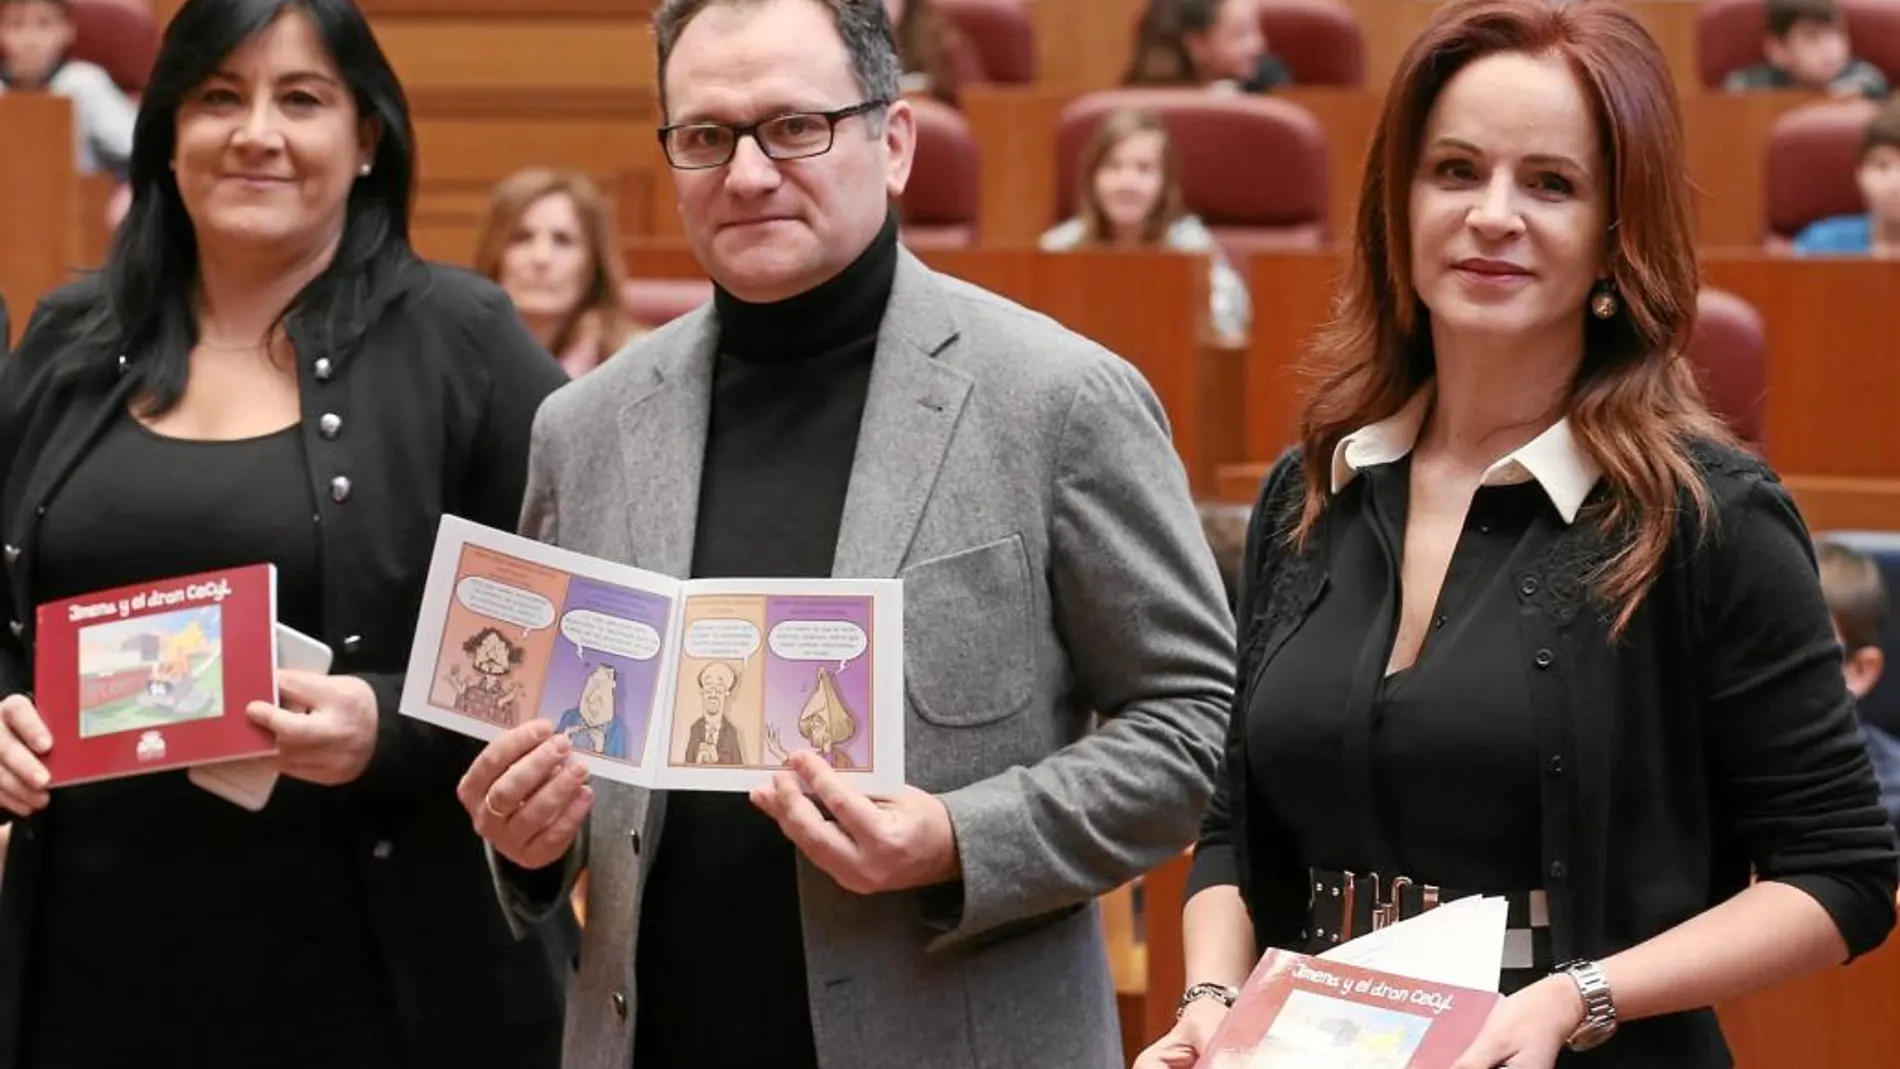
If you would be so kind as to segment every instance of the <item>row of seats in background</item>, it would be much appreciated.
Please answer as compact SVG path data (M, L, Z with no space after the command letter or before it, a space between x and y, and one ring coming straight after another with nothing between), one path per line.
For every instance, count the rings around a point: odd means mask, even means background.
M1285 98L1211 95L1188 90L1126 89L1076 96L1059 87L1033 103L1011 96L990 99L1018 126L1047 122L1049 193L1032 199L1021 196L1024 178L1002 185L984 173L984 155L1022 155L996 141L992 109L977 98L962 112L935 99L920 99L919 166L904 204L908 242L924 248L1021 243L1074 210L1074 162L1097 122L1107 113L1131 104L1162 111L1183 157L1186 203L1237 258L1259 248L1319 248L1344 228L1353 167L1376 112L1377 92L1364 90L1366 38L1352 9L1331 0L1260 0L1260 22L1271 48L1290 70L1294 91ZM1744 211L1734 206L1703 230L1705 244L1765 243L1780 248L1813 221L1862 210L1853 174L1869 105L1850 103L1795 107L1771 118L1757 148L1749 130L1698 131L1701 141L1764 160L1764 167L1736 166L1731 155L1724 170L1761 172L1736 178L1761 204L1745 224L1732 221ZM929 0L953 29L952 46L972 53L953 65L990 86L1037 86L1036 0ZM147 0L76 0L80 57L101 64L129 93L139 91L156 46L158 26ZM1717 88L1728 74L1762 59L1762 0L1708 0L1697 7L1695 52L1701 88ZM1842 0L1856 53L1900 81L1900 5L1887 0ZM629 236L642 236L644 216L664 227L668 212L622 210ZM648 188L633 199L664 199L650 167L625 159L617 170L642 170ZM466 247L465 235L430 249L426 227L420 241L431 255ZM1746 117L1717 111L1703 125L1726 125ZM611 189L622 176L590 171ZM557 165L581 162L549 159L519 163ZM1010 140L1037 137L1019 128Z

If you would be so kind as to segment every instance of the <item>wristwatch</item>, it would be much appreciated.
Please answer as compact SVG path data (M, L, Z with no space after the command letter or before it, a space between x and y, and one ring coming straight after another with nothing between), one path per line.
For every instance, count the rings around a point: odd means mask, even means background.
M1231 1009L1240 994L1238 988L1207 982L1200 982L1187 987L1177 1006L1176 1021L1181 1018L1190 1004L1205 997L1219 1000L1225 1006Z
M1599 964L1593 961L1579 960L1561 965L1557 971L1567 975L1576 983L1584 1004L1584 1019L1577 1029L1568 1037L1566 1045L1573 1051L1580 1052L1588 1051L1602 1045L1614 1035L1618 1026L1618 1020L1609 985Z

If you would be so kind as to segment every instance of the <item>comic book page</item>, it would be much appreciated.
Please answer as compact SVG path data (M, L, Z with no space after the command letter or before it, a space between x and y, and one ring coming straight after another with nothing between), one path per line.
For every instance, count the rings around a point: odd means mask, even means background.
M782 768L790 752L812 749L871 792L902 787L901 586L894 580L754 580L684 581L561 549L447 516L438 536L401 705L404 714L485 740L538 717L571 739L593 773L618 782L671 789L748 790Z
M666 757L655 785L668 788L745 789L783 766L793 751L812 750L866 792L890 792L903 785L901 586L894 580L700 580L684 584L672 702L665 731Z

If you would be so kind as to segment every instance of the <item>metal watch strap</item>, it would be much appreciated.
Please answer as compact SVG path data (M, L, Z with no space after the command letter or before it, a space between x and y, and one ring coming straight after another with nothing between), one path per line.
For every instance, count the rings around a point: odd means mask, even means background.
M1577 1030L1568 1038L1566 1045L1571 1049L1579 1052L1591 1050L1608 1040L1617 1029L1618 1019L1610 987L1599 964L1593 961L1582 960L1568 963L1559 968L1559 972L1568 975L1577 986L1584 1005L1584 1018Z
M1187 987L1177 1006L1176 1021L1181 1018L1190 1004L1204 998L1213 998L1219 1000L1224 1006L1231 1008L1239 996L1238 988L1207 982L1200 982Z

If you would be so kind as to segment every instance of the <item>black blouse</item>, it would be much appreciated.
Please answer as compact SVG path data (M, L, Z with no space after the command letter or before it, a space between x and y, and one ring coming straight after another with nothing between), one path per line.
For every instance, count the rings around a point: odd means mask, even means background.
M44 897L28 965L27 1066L109 1067L159 1059L209 1067L253 1065L260 1050L274 1049L273 1064L376 1067L401 1064L391 996L378 961L364 895L352 870L345 816L325 788L286 778L276 786L269 805L254 814L198 788L181 771L67 787L47 814ZM126 414L78 465L48 506L34 584L46 601L132 583L269 561L278 566L278 619L307 633L322 626L319 549L297 427L241 442L191 441L162 437Z
M1586 579L1623 544L1600 523L1609 492L1601 483L1576 518L1536 554L1514 552L1499 567L1516 586L1514 623L1488 661L1519 664L1529 692L1538 786L1536 861L1549 906L1555 960L1605 957L1656 935L1746 889L1752 875L1800 888L1829 912L1854 956L1880 946L1894 925L1900 861L1854 718L1808 532L1784 488L1760 460L1727 447L1697 443L1691 454L1712 501L1707 525L1686 499L1662 568L1621 637L1610 639L1612 612L1593 595ZM1256 505L1240 592L1240 687L1218 786L1205 819L1189 891L1235 883L1252 919L1256 947L1306 948L1310 868L1334 845L1314 843L1301 808L1277 803L1278 788L1263 788L1248 745L1259 686L1320 608L1351 585L1333 556L1366 519L1336 496L1310 539L1291 541L1305 489L1301 455L1294 449L1275 466ZM1601 1054L1561 1056L1559 1064L1613 1064L1623 1069L1719 1069L1733 1064L1711 1009L1627 1023Z
M311 841L313 853L334 842L361 899L405 1060L412 1069L489 1064L548 1069L560 1063L561 987L544 936L517 941L501 913L482 845L454 791L481 744L398 714L397 705L439 517L447 512L505 529L518 523L532 420L542 400L568 377L525 331L504 292L469 272L410 260L386 277L366 278L362 321L341 324L293 313L285 323L296 354L300 410L292 484L254 492L268 501L301 502L322 573L315 615L304 630L335 650L334 673L360 676L378 696L377 749L359 780L323 792L336 838ZM137 379L111 373L66 382L61 373L84 344L80 324L102 298L96 276L57 291L37 308L18 350L0 365L0 595L9 619L0 634L0 693L33 691L33 606L43 601L49 515L124 417ZM35 935L47 913L49 865L60 865L57 824L66 808L62 790L47 811L14 824L0 896L0 1069L20 1067ZM173 868L171 879L211 896L230 889L188 858ZM130 553L160 523L118 526ZM221 964L237 975L255 969L253 948ZM302 790L280 781L272 807ZM143 888L126 886L125 907L137 909ZM159 965L185 970L191 963L175 957Z
M1407 508L1409 459L1366 469L1333 503L1345 517L1328 551L1329 594L1261 671L1245 718L1254 796L1261 808L1280 814L1314 867L1406 876L1421 884L1503 893L1540 888L1537 747L1526 666L1517 662L1514 638L1518 594L1509 576L1546 548L1563 523L1536 483L1479 488L1451 561L1427 637L1414 665L1385 676L1398 615L1400 562Z

